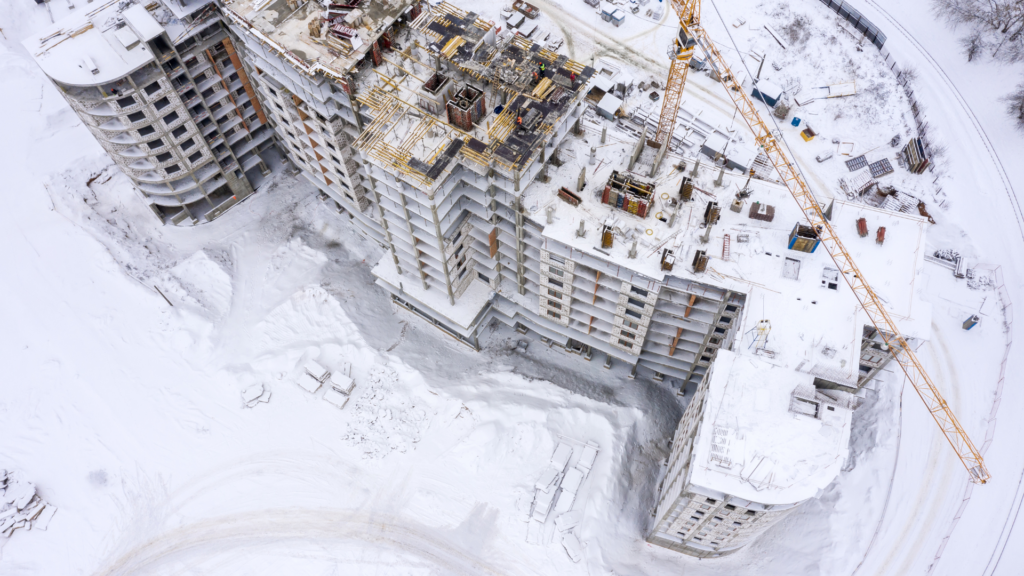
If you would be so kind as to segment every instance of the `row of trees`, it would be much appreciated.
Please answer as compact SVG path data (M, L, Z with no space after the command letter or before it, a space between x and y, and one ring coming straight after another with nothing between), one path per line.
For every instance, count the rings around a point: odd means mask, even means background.
M1014 64L1024 62L1024 0L933 0L936 12L943 17L956 29L965 29L967 34L959 40L967 61L986 56L1003 63ZM1024 81L1003 98L1008 112L1015 121L1018 128L1024 130Z

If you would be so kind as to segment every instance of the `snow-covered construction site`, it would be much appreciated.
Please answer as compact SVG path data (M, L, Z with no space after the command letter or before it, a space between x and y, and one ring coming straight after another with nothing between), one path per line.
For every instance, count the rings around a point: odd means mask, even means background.
M0 104L7 112L0 152L6 175L1 356L7 369L0 404L0 574L551 574L1006 575L1020 573L1024 538L1015 524L1024 493L1023 421L1012 301L1024 295L1024 222L1014 189L1024 166L1001 163L1024 151L1021 136L997 113L998 63L960 67L955 38L922 0L895 9L867 0L539 0L514 2L449 0L17 0L0 6Z

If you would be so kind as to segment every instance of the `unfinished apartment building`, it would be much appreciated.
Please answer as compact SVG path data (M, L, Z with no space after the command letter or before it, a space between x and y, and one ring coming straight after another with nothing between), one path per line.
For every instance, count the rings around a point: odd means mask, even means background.
M851 414L892 355L824 251L819 249L815 231L798 223L799 211L784 188L758 183L749 197L732 199L745 205L722 213L702 250L716 253L704 271L725 283L745 282L749 305L731 350L721 350L697 387L674 437L648 542L697 557L717 557L734 552L806 501L821 495L847 461ZM830 211L833 227L843 235L846 248L857 253L859 268L876 283L889 311L915 348L929 337L932 309L919 297L927 219L851 203L835 202Z
M210 221L253 193L255 186L271 171L262 156L274 142L264 114L212 0L169 0L143 5L109 1L86 6L46 30L25 40L24 45L93 135L132 183L158 218L166 224L189 225Z
M210 220L252 192L274 144L355 228L387 250L371 271L397 304L475 349L479 329L496 320L589 360L598 352L607 367L618 360L658 382L670 377L690 400L674 439L648 541L695 556L714 557L734 552L832 482L846 459L851 412L893 355L870 323L785 188L749 175L762 173L753 161L737 164L735 150L749 150L740 132L718 131L710 115L700 116L708 130L686 132L691 147L722 161L664 163L651 158L644 131L636 141L598 147L602 122L592 109L610 83L604 74L517 35L499 34L496 24L446 2L430 7L410 0L325 2L289 0L167 0L167 6L105 3L26 42L27 48L163 220L176 223ZM826 212L869 277L888 279L873 285L913 346L929 334L931 308L918 297L926 219L838 201Z
M713 273L684 271L696 245L684 245L680 232L716 219L722 211L698 185L704 174L672 175L668 184L655 185L627 173L624 160L596 174L586 174L589 145L581 122L595 70L517 36L497 36L495 24L447 3L427 9L413 2L300 3L284 0L257 3L224 0L220 6L282 150L333 206L346 213L361 232L388 250L372 271L395 301L463 343L476 347L478 330L495 318L590 359L597 350L609 366L613 357L659 381L667 376L693 388L700 383L719 350L733 345L752 288ZM854 392L889 359L864 337L865 355L874 365L850 364L864 369ZM713 213L700 212L712 203Z

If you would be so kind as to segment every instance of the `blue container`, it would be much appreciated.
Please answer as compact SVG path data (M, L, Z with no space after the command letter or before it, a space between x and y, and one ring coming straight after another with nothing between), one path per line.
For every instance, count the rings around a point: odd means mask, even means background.
M494 109L494 113L497 114L501 114L504 108L504 106L500 105Z
M797 127L800 125L801 119L797 117L794 117L791 123L792 126Z

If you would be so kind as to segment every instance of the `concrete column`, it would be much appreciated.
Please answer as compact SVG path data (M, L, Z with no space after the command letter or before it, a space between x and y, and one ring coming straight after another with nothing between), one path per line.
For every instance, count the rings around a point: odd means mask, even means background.
M419 257L415 252L419 250L416 247L417 239L415 235L415 231L411 223L407 206L407 200L404 191L399 191L400 197L408 231L413 241L413 245L412 248L414 252L413 256L416 262L419 274L424 290L428 290L429 287L426 281L426 275Z
M453 292L449 269L443 243L444 239L440 227L436 206L432 200L431 207L431 212L437 238L437 243L441 258L441 262L446 282L446 286L451 306L455 304L455 298Z

